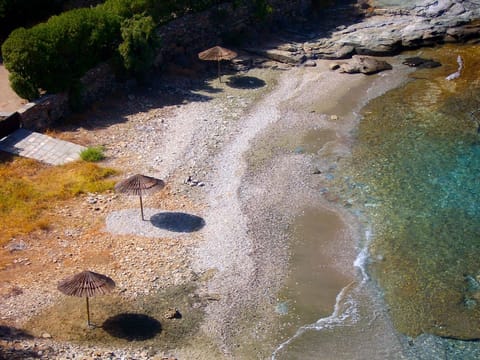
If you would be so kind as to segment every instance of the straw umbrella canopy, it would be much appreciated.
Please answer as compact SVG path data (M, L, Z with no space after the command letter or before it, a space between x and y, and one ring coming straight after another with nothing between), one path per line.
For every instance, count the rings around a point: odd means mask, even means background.
M115 287L115 282L107 276L90 271L83 271L83 272L70 276L59 282L57 289L68 296L86 297L87 321L87 325L91 327L89 308L89 297L106 294L113 290Z
M165 184L162 180L155 178L139 174L137 174L121 181L115 185L115 191L131 195L138 195L140 199L141 217L143 221L144 219L143 206L142 195L163 189Z
M231 60L237 56L237 52L224 48L220 46L215 46L199 53L198 55L199 59L209 61L217 61L218 65L218 76L221 83L220 64L220 60Z

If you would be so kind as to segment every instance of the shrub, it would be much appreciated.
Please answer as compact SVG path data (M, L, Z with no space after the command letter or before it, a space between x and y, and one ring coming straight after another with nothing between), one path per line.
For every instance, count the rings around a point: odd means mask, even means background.
M10 85L13 91L22 98L31 100L38 97L38 88L32 82L27 79L16 73L11 73L9 76Z
M157 25L163 24L173 19L183 15L189 12L197 12L202 11L212 6L229 1L227 0L165 0L161 1L153 0L107 0L103 6L109 10L125 19L133 17L136 14L146 14L152 17L154 21ZM245 2L250 0L241 0Z
M156 55L156 51L160 45L160 41L155 32L155 24L153 20L150 16L134 15L131 19L127 19L122 23L121 32L123 41L119 46L119 53L123 61L123 65L128 72L142 80L148 72L153 66L154 60Z
M81 152L80 155L81 159L88 162L95 162L103 160L105 158L104 153L104 148L100 146L96 147L89 147Z
M107 11L121 17L121 18L126 19L133 17L134 15L149 12L152 6L152 0L107 0L103 6L105 9Z

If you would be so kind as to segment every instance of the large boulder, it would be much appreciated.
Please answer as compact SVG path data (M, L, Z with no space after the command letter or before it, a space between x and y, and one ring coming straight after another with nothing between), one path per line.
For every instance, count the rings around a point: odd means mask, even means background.
M386 70L391 70L392 66L388 62L372 57L353 55L352 59L340 65L339 72L346 73L361 73L369 75L377 73Z

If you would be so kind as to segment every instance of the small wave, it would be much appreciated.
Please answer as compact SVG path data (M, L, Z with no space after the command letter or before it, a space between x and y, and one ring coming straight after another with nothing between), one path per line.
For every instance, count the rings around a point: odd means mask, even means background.
M362 275L362 283L363 283L369 280L369 276L366 270L366 265L369 257L368 248L363 248L358 255L354 262L354 267L358 268L360 271Z
M364 246L359 253L356 258L353 265L360 270L362 277L362 283L364 283L369 280L369 276L366 269L366 266L368 262L369 256L369 250L368 250L373 237L373 233L370 227L365 230L365 242Z
M333 313L328 317L320 319L314 324L304 326L305 330L313 329L316 330L329 329L339 325L351 325L355 324L358 320L358 312L357 303L354 298L350 295L347 296L347 292L357 283L353 281L345 287L342 290L336 297L336 302Z
M349 290L357 283L353 281L343 288L336 298L336 301L333 313L329 316L318 320L314 323L305 325L299 328L295 334L278 346L272 354L271 360L275 360L278 353L281 351L293 341L304 333L309 330L319 331L325 329L330 329L339 326L352 326L357 322L359 317L357 304L353 296L347 295Z

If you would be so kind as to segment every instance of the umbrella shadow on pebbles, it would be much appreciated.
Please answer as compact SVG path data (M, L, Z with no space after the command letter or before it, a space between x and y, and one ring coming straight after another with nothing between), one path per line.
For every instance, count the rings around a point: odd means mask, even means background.
M267 84L266 83L265 81L259 78L251 76L233 76L228 80L227 85L230 87L240 89L255 89L263 87Z
M0 340L11 341L29 339L34 339L33 335L30 334L24 330L4 325L0 325Z
M153 215L150 219L150 221L155 227L174 232L185 233L194 232L198 231L204 227L205 223L204 219L198 216L186 213L178 212L164 212Z
M122 313L109 318L103 323L102 327L105 332L114 337L128 340L129 341L141 341L153 338L163 330L160 322L154 318L144 314L128 313Z

